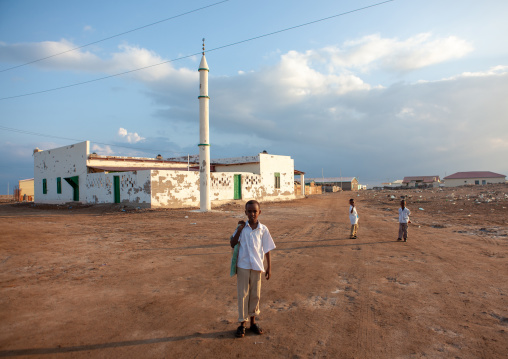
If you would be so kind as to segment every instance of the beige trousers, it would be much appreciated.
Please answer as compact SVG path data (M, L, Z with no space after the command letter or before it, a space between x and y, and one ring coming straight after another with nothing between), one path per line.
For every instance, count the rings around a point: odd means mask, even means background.
M250 317L260 314L259 307L261 288L261 276L262 272L248 269L245 269L237 267L237 287L239 322L248 321Z
M351 225L351 228L350 237L352 237L356 236L358 229L358 224L355 224Z

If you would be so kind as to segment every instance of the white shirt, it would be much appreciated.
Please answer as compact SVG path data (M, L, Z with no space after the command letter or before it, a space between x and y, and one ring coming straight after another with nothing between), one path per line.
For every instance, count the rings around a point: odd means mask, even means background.
M263 225L258 221L258 225L256 229L252 230L248 222L247 222L240 235L239 240L240 244L237 265L237 267L245 269L250 269L258 271L265 272L264 265L263 263L265 254L276 248L276 247L267 227Z
M399 208L399 223L408 223L410 212L410 211L407 207L403 208L405 209Z
M349 216L351 224L352 225L357 224L358 222L358 217L356 207L354 207L350 205L349 212ZM352 213L351 211L352 209Z

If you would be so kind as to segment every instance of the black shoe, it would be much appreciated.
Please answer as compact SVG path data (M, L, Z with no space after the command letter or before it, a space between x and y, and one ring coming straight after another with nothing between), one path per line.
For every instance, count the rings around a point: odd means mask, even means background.
M404 242L407 242L407 238L404 238Z
M240 325L237 329L235 335L238 338L243 338L245 335L246 330L245 326Z
M397 241L401 241L402 239L401 238L397 238Z

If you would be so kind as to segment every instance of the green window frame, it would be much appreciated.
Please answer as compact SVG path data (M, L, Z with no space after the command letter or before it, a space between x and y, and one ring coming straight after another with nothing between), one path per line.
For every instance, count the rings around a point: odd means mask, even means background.
M280 189L280 173L274 173L274 181L275 179L274 185L276 189Z
M47 194L47 179L44 178L42 184L43 190L43 194Z
M57 193L60 194L62 193L61 178L62 177L57 177Z

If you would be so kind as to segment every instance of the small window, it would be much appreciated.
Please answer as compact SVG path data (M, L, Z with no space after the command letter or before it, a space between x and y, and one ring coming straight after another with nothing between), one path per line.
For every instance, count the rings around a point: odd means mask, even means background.
M61 177L57 177L57 193L60 194L62 193L61 186Z
M276 189L280 189L280 173L276 173L274 174L275 178L275 187Z
M482 180L482 185L486 185L486 180Z
M480 181L479 180L475 180L475 185L479 185Z
M43 184L42 182L43 188L43 194L47 194L47 180L45 179L43 179Z

